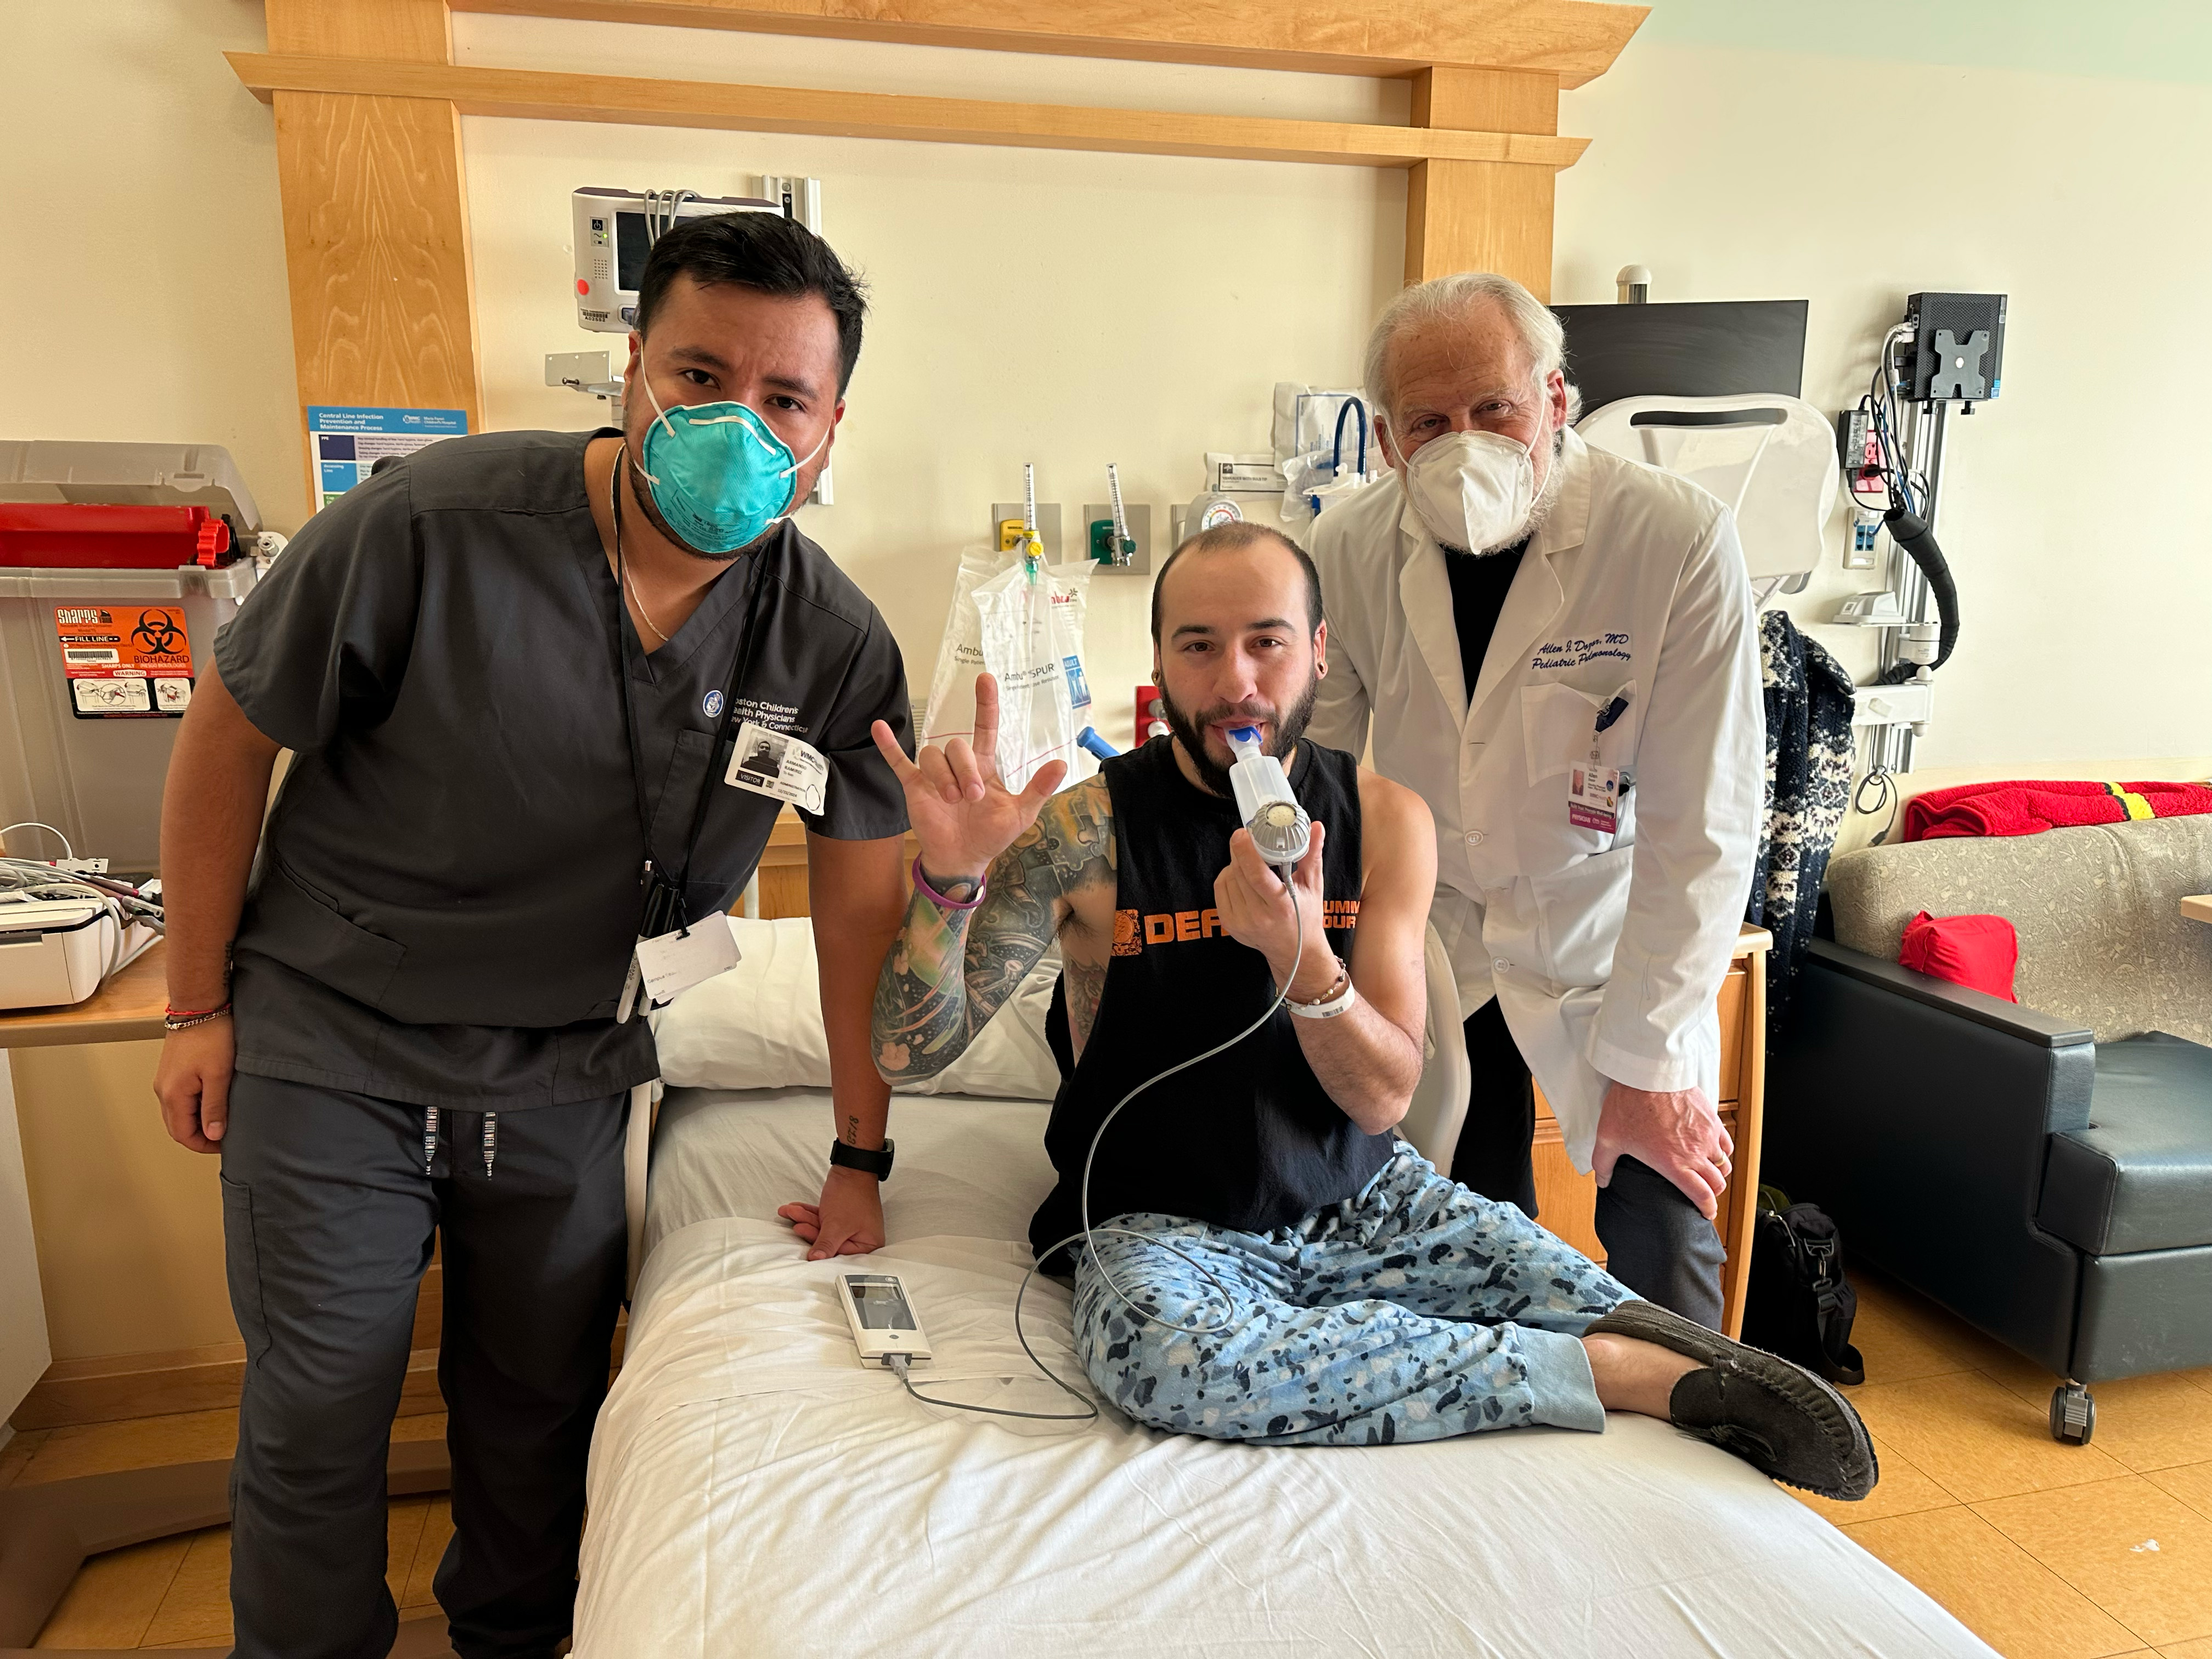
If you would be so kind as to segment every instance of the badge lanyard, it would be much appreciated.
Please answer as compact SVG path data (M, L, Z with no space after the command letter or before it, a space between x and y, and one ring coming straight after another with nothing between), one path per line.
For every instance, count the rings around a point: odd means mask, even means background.
M1571 769L1569 793L1569 820L1571 825L1609 834L1617 833L1620 799L1628 786L1621 769L1601 765L1601 738L1627 708L1633 690L1625 690L1610 700L1595 717L1587 762Z
M685 842L682 862L672 882L655 854L644 781L644 759L635 720L623 602L626 580L621 478L628 449L625 442L617 451L611 493L617 596L615 625L616 660L634 797L645 855L641 878L645 890L638 935L641 940L653 940L672 933L689 938L690 924L685 893L693 860L711 801L719 757L732 742L739 688L754 652L765 551L755 555L755 568L749 575L736 649L723 695L721 714ZM639 970L634 963L618 1019L626 1019L637 988Z

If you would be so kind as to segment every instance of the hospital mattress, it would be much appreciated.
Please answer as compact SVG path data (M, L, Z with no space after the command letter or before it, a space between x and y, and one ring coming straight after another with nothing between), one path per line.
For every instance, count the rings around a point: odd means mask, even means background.
M811 1263L774 1208L817 1191L830 1122L827 1091L672 1092L658 1127L647 1231L653 1245L637 1289L624 1364L596 1430L574 1651L584 1659L687 1656L1964 1656L1990 1652L1932 1601L1740 1461L1652 1420L1615 1415L1601 1436L1540 1428L1372 1449L1250 1448L1140 1430L1109 1409L1087 1427L994 1419L916 1403L889 1373L861 1368L832 1290L839 1262ZM1041 1104L939 1098L895 1103L897 1170L886 1192L888 1246L867 1262L904 1276L936 1351L915 1377L926 1390L1018 1409L1061 1411L1073 1403L1036 1376L1013 1338L1011 1304L1028 1263L1026 1219L1047 1186ZM1032 1280L1024 1326L1045 1361L1079 1381L1064 1290Z

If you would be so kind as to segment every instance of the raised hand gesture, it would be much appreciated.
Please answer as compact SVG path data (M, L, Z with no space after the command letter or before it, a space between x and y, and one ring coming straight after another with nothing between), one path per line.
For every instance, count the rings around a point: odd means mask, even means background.
M871 736L905 791L912 826L921 844L922 870L934 883L981 882L994 860L1029 829L1068 771L1065 761L1053 760L1039 769L1022 792L1009 791L999 776L996 758L1000 713L999 692L994 678L986 672L976 678L974 742L956 737L942 747L927 744L912 761L906 757L887 722L875 721Z

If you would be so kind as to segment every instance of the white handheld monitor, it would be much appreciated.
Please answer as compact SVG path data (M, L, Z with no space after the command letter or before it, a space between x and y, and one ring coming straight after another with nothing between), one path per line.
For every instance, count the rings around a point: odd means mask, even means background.
M919 1360L931 1357L928 1341L901 1279L894 1274L849 1271L837 1275L837 1288L852 1334L864 1363L884 1365L893 1354Z

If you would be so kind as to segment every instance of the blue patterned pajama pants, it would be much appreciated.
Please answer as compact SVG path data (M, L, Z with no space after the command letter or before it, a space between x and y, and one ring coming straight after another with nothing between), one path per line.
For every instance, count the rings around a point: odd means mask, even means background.
M1601 1431L1605 1420L1579 1335L1589 1324L1633 1293L1511 1205L1493 1202L1452 1182L1404 1144L1360 1194L1262 1236L1150 1212L1117 1216L1078 1265L1073 1300L1077 1351L1093 1384L1127 1415L1150 1426L1212 1437L1293 1444L1379 1444L1540 1424ZM1115 1294L1101 1273L1101 1261L1136 1305Z

